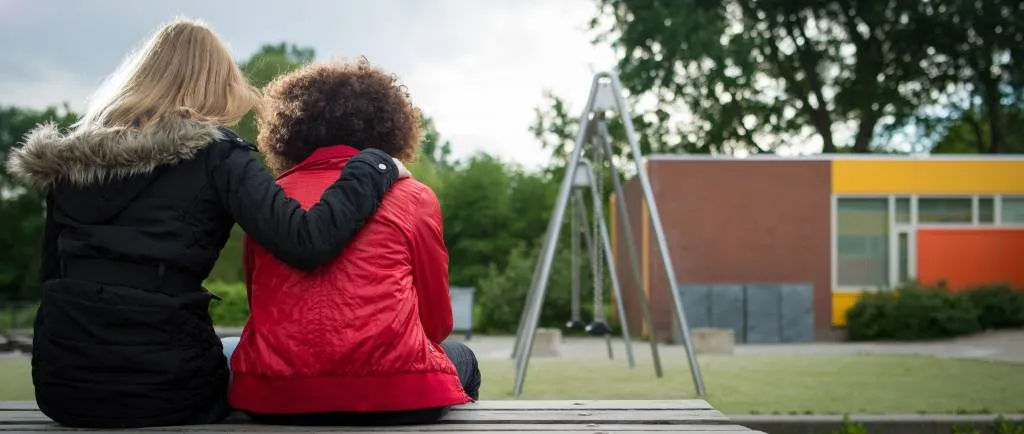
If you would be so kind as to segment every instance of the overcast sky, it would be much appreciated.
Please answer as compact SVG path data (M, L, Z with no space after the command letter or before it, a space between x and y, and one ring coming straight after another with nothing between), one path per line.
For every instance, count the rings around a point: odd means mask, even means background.
M450 140L457 158L482 150L534 168L549 157L527 131L545 88L567 97L575 111L584 102L593 72L615 66L610 48L593 46L585 25L597 9L593 0L298 0L287 1L255 0L178 0L165 2L122 0L0 0L0 104L41 108L66 102L79 111L94 87L115 67L129 50L141 44L156 27L180 14L210 23L229 44L239 61L247 58L265 43L287 42L315 48L318 60L365 55L376 64L402 76L416 103L435 119L442 136Z

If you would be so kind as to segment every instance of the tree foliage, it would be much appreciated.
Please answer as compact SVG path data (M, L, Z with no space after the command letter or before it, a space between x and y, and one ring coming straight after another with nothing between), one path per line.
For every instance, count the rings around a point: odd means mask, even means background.
M0 298L33 298L38 295L41 252L41 243L45 211L41 192L27 188L10 176L4 164L0 164L0 222L5 222L0 234L0 286ZM11 149L17 145L28 131L43 122L54 122L61 128L67 128L79 118L66 107L41 110L32 110L13 107L1 107L0 112L0 163L5 162Z
M938 140L960 121L987 137L972 141L983 148L966 148L976 152L1012 152L1019 126L1004 119L1021 104L1024 89L1024 3L1014 0L959 0L909 2L898 0L595 0L596 14L590 25L598 43L611 43L618 55L618 73L635 102L655 101L638 128L645 141L644 152L735 153L775 152L795 144L803 152L813 137L823 152L889 152L894 139L912 126L924 131L911 140ZM539 109L533 132L557 153L571 140L572 120L565 117L564 101L552 96Z

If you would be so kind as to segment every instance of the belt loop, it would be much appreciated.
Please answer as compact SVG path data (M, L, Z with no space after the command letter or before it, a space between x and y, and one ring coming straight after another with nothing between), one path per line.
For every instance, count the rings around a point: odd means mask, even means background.
M59 277L61 278L65 278L66 276L66 266L65 255L61 252L58 257L59 265Z

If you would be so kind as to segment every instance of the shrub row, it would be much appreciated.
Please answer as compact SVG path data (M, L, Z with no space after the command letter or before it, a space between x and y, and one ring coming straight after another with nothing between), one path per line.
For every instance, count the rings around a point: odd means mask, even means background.
M848 339L857 341L878 340L921 340L945 338L994 329L1015 328L1024 328L1024 291L1004 284L985 285L954 292L942 286L929 286L913 283L891 291L878 291L866 292L846 314Z

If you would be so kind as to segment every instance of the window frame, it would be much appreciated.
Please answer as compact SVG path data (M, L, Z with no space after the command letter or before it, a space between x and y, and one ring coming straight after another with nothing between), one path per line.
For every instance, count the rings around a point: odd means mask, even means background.
M995 226L1007 228L1024 228L1024 222L1012 222L1008 223L1004 221L1003 211L1004 207L1004 201L1008 199L1024 201L1024 194L1000 194L1002 195L996 195L994 214Z
M914 228L922 226L930 228L933 227L957 227L974 226L979 224L979 206L978 195L929 194L925 195L911 195L911 207L916 205L918 212L916 216L912 216L911 220L908 224ZM920 203L922 199L927 200L931 199L948 200L967 200L970 207L970 216L968 221L954 222L923 222L920 220L922 215L921 210Z
M1008 223L1003 220L1003 208L1005 199L1024 200L1024 194L922 194L888 193L875 194L863 193L833 193L831 203L831 279L833 293L858 293L868 290L888 290L899 284L899 272L898 241L899 233L904 232L908 234L908 252L907 259L908 277L912 280L917 276L917 234L920 229L935 229L948 228L961 230L966 229L994 230L1003 229L1024 229L1024 223ZM888 199L889 228L888 267L887 273L890 277L887 287L877 288L844 285L840 286L838 281L839 269L838 223L839 219L838 207L840 199ZM960 199L970 198L971 202L971 222L961 222L921 223L919 207L921 198ZM993 202L993 222L980 222L980 202L982 198L991 198ZM900 222L896 220L897 207L896 203L899 198L909 198L910 214L908 222Z
M887 290L891 285L887 284L881 288L873 288L866 286L839 285L839 248L838 244L839 234L839 202L843 199L869 199L882 200L886 202L886 211L888 226L886 233L886 269L885 274L888 278L891 273L889 266L891 262L891 244L893 225L895 218L895 195L889 194L833 194L831 202L831 255L832 269L831 276L833 292L861 292L874 289ZM911 200L911 218L915 217L913 207L916 202Z

